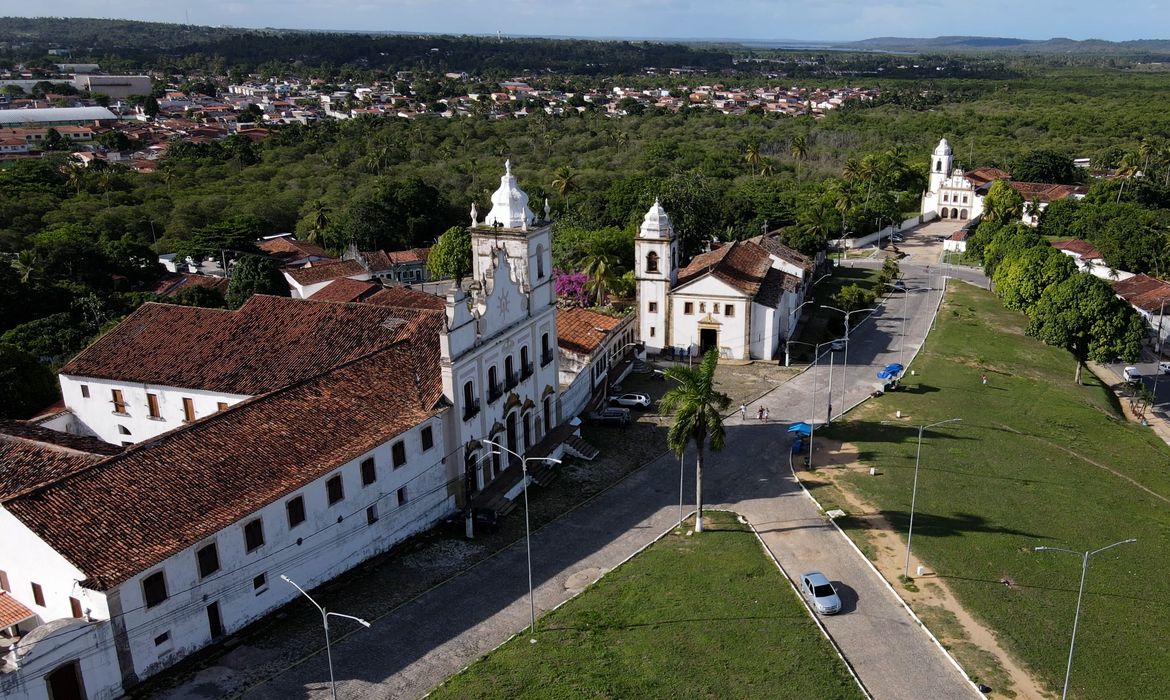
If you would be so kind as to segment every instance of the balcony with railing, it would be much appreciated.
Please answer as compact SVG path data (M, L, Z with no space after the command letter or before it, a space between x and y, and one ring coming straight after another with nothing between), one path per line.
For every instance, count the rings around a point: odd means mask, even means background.
M465 407L463 415L463 420L468 421L480 412L480 399L474 399Z
M525 380L533 375L534 370L532 362L528 362L521 365L520 376L521 381Z
M506 373L505 380L505 390L510 390L516 387L518 383L518 376L514 373Z
M552 362L553 356L551 351L542 351L540 362L542 367L546 366Z
M494 385L489 385L488 390L487 399L489 404L493 403L503 396L503 386L496 384Z

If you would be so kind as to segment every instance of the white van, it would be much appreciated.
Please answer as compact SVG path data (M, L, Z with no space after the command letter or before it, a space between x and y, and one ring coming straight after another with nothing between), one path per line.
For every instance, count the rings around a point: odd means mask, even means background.
M1123 377L1126 383L1140 383L1142 379L1142 374L1136 367L1128 366L1123 369Z

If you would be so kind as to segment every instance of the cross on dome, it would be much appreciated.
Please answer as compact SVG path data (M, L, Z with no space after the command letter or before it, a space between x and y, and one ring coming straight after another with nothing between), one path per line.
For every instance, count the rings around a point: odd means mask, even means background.
M511 171L510 159L505 164L505 173L501 178L500 186L491 196L492 208L485 219L484 224L490 226L498 224L506 228L526 229L528 225L535 222L535 215L528 206L528 195L519 188L517 181Z

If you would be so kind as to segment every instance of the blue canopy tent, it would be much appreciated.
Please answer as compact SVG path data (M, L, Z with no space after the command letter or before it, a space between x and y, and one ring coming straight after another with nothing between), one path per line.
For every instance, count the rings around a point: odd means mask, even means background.
M812 431L812 427L808 423L802 422L798 422L790 425L787 432L792 433L797 433L806 436L811 435Z

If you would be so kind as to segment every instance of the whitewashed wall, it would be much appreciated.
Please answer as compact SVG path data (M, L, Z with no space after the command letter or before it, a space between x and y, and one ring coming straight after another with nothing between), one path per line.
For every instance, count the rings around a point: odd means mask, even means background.
M219 410L218 403L223 402L230 406L245 400L249 396L218 393L156 385L138 384L65 375L59 376L64 402L88 432L111 444L135 443L147 440L183 425L185 418L182 398L193 399L196 420L211 415ZM115 413L112 395L113 389L121 389L126 406L125 414ZM147 393L157 394L160 418L150 418ZM82 395L82 385L89 387L89 399ZM123 433L118 426L126 428L130 434Z
M19 645L17 651L10 653L8 658L17 662L19 666L16 671L0 674L0 696L8 700L52 700L45 677L62 665L74 661L78 662L86 696L91 700L111 700L122 696L122 686L115 652L111 625L108 621L88 622L76 620L45 626L28 638L27 649ZM34 639L43 634L40 642L32 643Z

